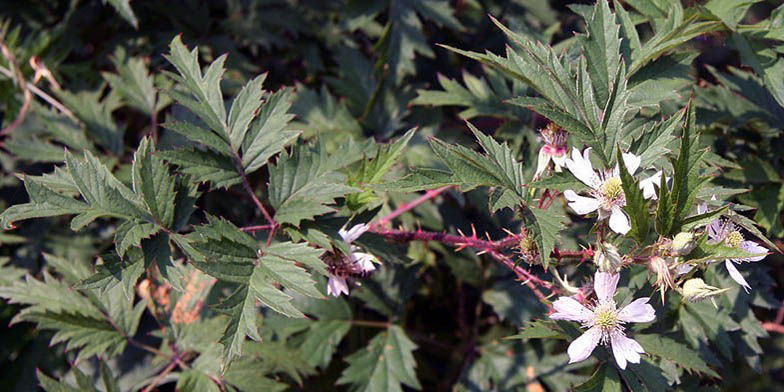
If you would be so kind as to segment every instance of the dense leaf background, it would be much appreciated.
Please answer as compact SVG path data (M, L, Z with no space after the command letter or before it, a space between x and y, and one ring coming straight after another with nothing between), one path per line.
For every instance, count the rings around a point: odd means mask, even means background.
M774 390L784 382L784 334L764 330L760 323L774 321L783 296L784 258L777 252L744 271L754 290L748 296L719 267L705 272L706 282L732 289L718 299L719 311L708 302L687 305L672 297L656 310L660 322L636 334L650 356L623 374L604 358L566 366L565 341L577 333L573 326L546 321L547 307L506 267L488 255L434 241L408 241L401 236L368 233L356 242L384 264L345 297L325 299L325 255L352 250L337 233L343 224L375 221L432 188L457 186L395 219L393 226L408 231L486 234L494 240L525 228L546 256L557 245L570 250L587 246L588 219L566 214L565 203L556 200L548 211L513 206L535 204L543 189L574 189L574 178L558 175L532 182L540 142L537 131L553 121L570 131L572 145L590 145L606 164L616 162L616 144L642 152L643 166L657 164L676 174L668 211L660 203L655 222L633 216L632 238L645 240L649 222L662 234L674 234L692 223L684 209L713 193L731 202L736 221L749 231L756 221L774 249L784 237L783 223L784 9L777 1L689 1L649 0L584 2L533 0L212 0L208 1L96 0L1 0L0 35L5 51L0 63L10 73L0 78L0 127L5 129L26 113L0 141L0 208L3 212L0 246L0 390L139 390L154 383L161 390L347 390L374 391L585 390ZM625 275L623 287L653 294L647 269L636 265ZM64 112L37 96L28 107L20 76L66 107ZM268 224L256 201L275 213L277 237L238 228ZM563 70L557 77L571 81L591 74L592 85L557 85L544 70ZM577 285L590 275L573 264L560 266ZM555 276L535 265L531 270L549 282ZM574 98L612 102L606 109ZM698 160L711 170L693 174Z

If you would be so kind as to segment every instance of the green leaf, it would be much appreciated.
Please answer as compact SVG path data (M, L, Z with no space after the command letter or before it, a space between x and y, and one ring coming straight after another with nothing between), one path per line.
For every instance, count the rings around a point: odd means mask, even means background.
M614 367L605 363L585 382L573 388L575 392L618 392L622 391L622 386L618 372Z
M265 104L261 108L259 113L245 137L242 146L242 165L246 173L251 173L266 164L269 158L279 152L299 135L300 131L290 131L285 129L289 122L293 119L294 115L288 113L292 103L292 90L284 89L272 94L267 95Z
M587 190L587 186L576 178L571 172L565 170L565 171L554 173L548 177L541 178L526 185L530 188L541 189L548 189L560 191L564 191L568 189L574 190L575 192L579 192L582 190Z
M108 3L116 10L119 15L129 23L136 29L138 30L138 21L130 5L130 0L104 0L104 3Z
M597 102L603 106L609 99L611 91L615 89L614 80L620 66L620 49L619 26L615 22L615 17L610 10L607 0L601 0L596 3L590 20L586 20L587 35L579 36L587 62L587 68L591 76Z
M157 111L159 107L159 98L153 80L143 60L137 57L126 57L124 49L118 49L112 59L118 74L105 72L101 74L109 82L113 90L117 92L129 105L149 116L153 116Z
M411 129L399 139L393 143L378 146L375 156L371 159L362 161L358 169L349 176L349 184L358 187L363 187L380 183L395 163L397 163L402 156L403 151L414 134L415 129ZM350 194L347 198L347 204L353 209L357 209L375 198L372 190L365 190L361 193Z
M226 55L218 57L207 69L203 75L198 59L198 47L189 52L186 46L182 43L181 36L177 35L170 43L170 53L164 57L177 69L179 75L172 74L173 78L187 89L187 93L170 89L169 94L178 102L192 111L220 136L227 140L229 135L224 103L220 85L220 81L225 71L224 66Z
M264 80L267 78L265 73L253 79L246 84L233 100L228 117L228 132L231 148L235 151L239 151L242 144L249 129L250 124L262 103L264 92L262 88Z
M82 281L78 287L81 289L99 289L102 294L118 284L122 284L124 294L129 300L133 297L136 283L144 272L145 264L143 261L143 254L141 250L134 250L126 254L125 257L118 257L113 254L102 256L103 264L97 266L95 274Z
M524 340L535 339L567 339L567 336L563 334L563 333L555 322L543 320L535 320L517 334L504 338L507 339L520 339Z
M647 200L643 197L643 192L639 185L639 181L630 174L627 169L620 148L617 151L617 160L619 167L619 171L626 202L625 210L629 216L631 223L631 229L630 234L639 244L643 244L647 239L650 226L650 214Z
M417 347L405 334L401 327L393 325L373 338L366 347L345 358L349 365L343 372L337 383L342 384L352 384L357 391L384 391L403 392L401 384L417 390L422 389L416 376L415 369L416 363L412 353Z
M307 146L300 146L289 153L283 153L276 164L269 167L270 174L269 197L270 204L275 208L275 219L280 223L289 223L297 226L303 220L334 211L327 205L333 203L336 198L359 190L343 184L344 176L335 171L360 157L330 157L325 150L325 146L319 144L315 149Z
M645 350L646 353L658 356L672 361L685 369L702 373L712 377L718 378L720 376L700 357L700 353L690 348L684 344L676 341L666 336L650 334L636 334L634 338Z
M116 155L121 155L123 148L124 129L117 124L112 117L112 113L121 106L120 95L113 92L105 95L102 87L94 91L82 91L78 93L73 93L63 90L57 90L57 95L66 107L72 110L78 119L85 124L88 133L96 142Z
M192 176L193 181L198 183L205 182L212 182L214 188L227 188L241 182L241 176L237 171L231 157L223 154L207 150L187 149L179 149L175 150L161 151L157 153L165 159L179 166L181 172Z
M523 209L524 225L528 231L528 235L533 237L540 255L543 267L547 270L549 263L550 255L555 247L556 242L560 237L560 232L565 226L564 222L566 218L564 215L548 210L524 207Z
M223 346L223 368L225 369L231 361L241 356L243 344L245 340L246 335L257 341L261 340L257 325L257 320L259 312L255 305L256 299L254 295L250 295L249 285L243 284L230 296L218 304L211 307L217 312L228 315L230 319L223 332L220 342Z
M169 172L169 168L157 154L154 147L146 136L141 141L139 147L135 153L132 168L132 177L133 189L135 193L141 195L148 210L155 219L156 223L167 228L172 228L175 209L174 204L176 196L175 191L175 179Z

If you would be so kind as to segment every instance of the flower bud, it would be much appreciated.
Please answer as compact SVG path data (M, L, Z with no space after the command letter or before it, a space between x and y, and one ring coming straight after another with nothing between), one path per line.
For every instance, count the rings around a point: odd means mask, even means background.
M725 288L721 289L708 285L700 278L692 278L685 282L682 289L682 293L685 299L692 303L699 302L710 297L713 302L713 297L721 294L730 289ZM716 306L715 302L712 303Z
M674 288L675 284L672 274L671 268L674 261L672 258L665 258L658 256L654 256L649 259L648 269L657 276L654 284L659 290L660 292L662 303L664 303L666 289Z
M606 243L600 243L597 247L594 257L594 262L601 272L610 273L614 273L618 271L622 265L623 261L617 249L614 245Z
M689 253L696 247L697 243L695 239L695 234L688 232L681 232L676 235L673 239L671 245L672 252L676 255L682 256Z

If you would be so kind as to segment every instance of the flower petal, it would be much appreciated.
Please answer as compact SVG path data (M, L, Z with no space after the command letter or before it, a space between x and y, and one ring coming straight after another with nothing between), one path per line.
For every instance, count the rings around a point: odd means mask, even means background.
M635 300L620 310L618 314L618 319L625 322L639 322L641 323L655 321L655 310L648 302L650 298L640 298Z
M572 154L572 158L565 161L566 166L576 178L593 189L597 189L600 185L600 180L598 176L594 171L589 158L590 148L586 149L582 156L577 148L573 147Z
M374 263L379 263L376 257L370 254L361 252L354 252L353 255L356 265L360 270L362 272L370 272L376 269Z
M640 181L639 186L643 191L643 195L645 199L652 199L656 200L658 197L655 186L660 185L661 181L662 171L658 171L657 173L646 179Z
M613 331L610 336L610 341L612 348L613 354L619 367L622 369L626 369L626 363L639 363L641 358L640 354L645 352L638 342L625 336L624 332L618 331Z
M369 229L369 225L365 224L357 224L347 231L343 228L340 229L339 232L344 241L350 244L359 237L363 234Z
M736 268L731 260L725 260L725 266L731 278L741 285L748 294L751 288L745 280L741 273Z
M619 207L613 207L609 221L609 225L612 230L619 234L624 235L630 231L631 227L629 218L623 210Z
M559 320L565 320L583 322L590 320L594 317L594 313L573 298L562 296L557 299L552 305L556 312L548 316L552 319Z
M757 256L746 258L744 258L743 261L755 262L764 259L768 254L768 249L764 247L753 241L744 241L740 244L740 248L750 253L761 254Z
M570 359L569 363L579 362L589 357L599 342L602 334L600 327L592 327L571 343L567 350L568 355Z
M577 214L584 215L596 211L599 207L600 203L597 199L588 197L580 196L576 194L573 190L565 190L564 195L569 202L569 207L573 209Z
M540 149L538 156L538 160L537 167L536 171L534 175L534 179L537 179L543 173L544 173L548 166L551 159L551 154L547 152L545 146Z
M612 300L615 294L616 289L620 276L619 274L601 272L597 271L594 280L594 290L596 293L599 300L602 301Z
M327 291L328 295L331 295L337 297L343 294L349 294L347 282L346 282L345 278L335 277L337 276L330 276L328 282L327 287Z
M622 156L625 165L629 174L633 175L639 167L641 162L641 158L632 153L623 153Z

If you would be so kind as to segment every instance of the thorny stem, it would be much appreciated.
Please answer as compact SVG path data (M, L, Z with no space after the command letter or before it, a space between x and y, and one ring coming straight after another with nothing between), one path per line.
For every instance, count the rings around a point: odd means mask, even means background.
M385 226L395 218L413 209L427 201L432 199L449 189L454 188L451 185L427 191L425 194L410 202L401 205L391 213L383 217L377 222L372 225L374 226L381 227Z
M0 130L0 135L10 134L15 128L23 122L29 110L33 100L33 96L27 82L26 82L13 53L2 38L0 38L0 51L6 59L14 72L9 71L9 77L16 80L17 83L21 88L24 95L24 102L16 119L7 128Z

